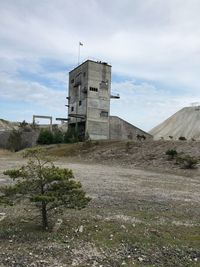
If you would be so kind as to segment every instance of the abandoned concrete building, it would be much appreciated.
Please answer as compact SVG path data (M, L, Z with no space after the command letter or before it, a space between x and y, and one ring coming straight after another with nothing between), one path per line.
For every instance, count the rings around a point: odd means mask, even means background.
M138 135L143 135L147 138L151 138L151 135L123 120L115 116L110 116L110 102L111 98L119 98L118 94L114 97L111 93L111 65L104 62L99 61L87 60L69 72L69 87L67 101L68 99L68 129L76 129L80 137L84 138L88 134L91 140L104 140L108 139L117 140L136 140Z

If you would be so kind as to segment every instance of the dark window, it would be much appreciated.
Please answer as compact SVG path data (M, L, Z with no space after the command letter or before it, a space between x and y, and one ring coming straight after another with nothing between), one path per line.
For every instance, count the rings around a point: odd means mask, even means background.
M71 111L74 111L74 107L71 107Z
M108 112L106 111L101 111L100 116L103 117L108 117Z
M86 72L84 72L83 75L84 78L86 76Z
M84 87L83 89L83 93L87 93L87 87Z
M71 79L71 83L74 83L74 79Z
M80 99L79 104L80 107L82 105L82 101Z
M108 90L108 81L101 81L100 85L100 89L104 89Z
M98 88L92 87L90 87L90 91L98 92Z

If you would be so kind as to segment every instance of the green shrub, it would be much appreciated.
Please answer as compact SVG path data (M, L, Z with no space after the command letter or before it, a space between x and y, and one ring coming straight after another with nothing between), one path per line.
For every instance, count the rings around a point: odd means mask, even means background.
M198 165L198 160L195 158L188 155L184 155L186 156L178 157L176 161L176 162L182 166L183 168L187 169L191 169L196 168L197 163Z
M179 140L183 141L187 140L184 136L180 136L179 139Z
M59 143L63 143L64 141L64 136L62 132L63 131L61 131L58 129L56 129L53 134L53 143L58 144Z
M169 160L171 160L175 158L178 154L176 150L174 149L170 149L165 152L165 153L168 157Z
M64 135L64 142L67 143L74 143L79 142L79 139L77 131L74 129L68 129L66 133Z
M41 130L37 141L38 144L52 144L54 142L54 138L53 134L50 130L44 129L46 130Z

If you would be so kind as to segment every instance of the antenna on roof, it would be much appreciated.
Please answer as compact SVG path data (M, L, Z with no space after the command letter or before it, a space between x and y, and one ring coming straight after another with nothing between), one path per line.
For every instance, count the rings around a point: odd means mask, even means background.
M200 109L200 102L195 102L191 103L191 106L196 108L194 109L197 111L199 111Z

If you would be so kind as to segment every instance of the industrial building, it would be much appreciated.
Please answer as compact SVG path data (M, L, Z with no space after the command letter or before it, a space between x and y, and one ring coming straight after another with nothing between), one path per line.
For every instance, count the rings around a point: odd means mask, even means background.
M152 136L120 118L110 116L110 102L111 98L119 99L119 95L113 96L111 93L111 65L104 62L98 61L87 60L69 72L69 87L67 101L68 99L68 129L76 129L80 137L84 138L88 134L91 140L105 140L109 139L124 140L135 140L137 135L145 135L148 139Z

